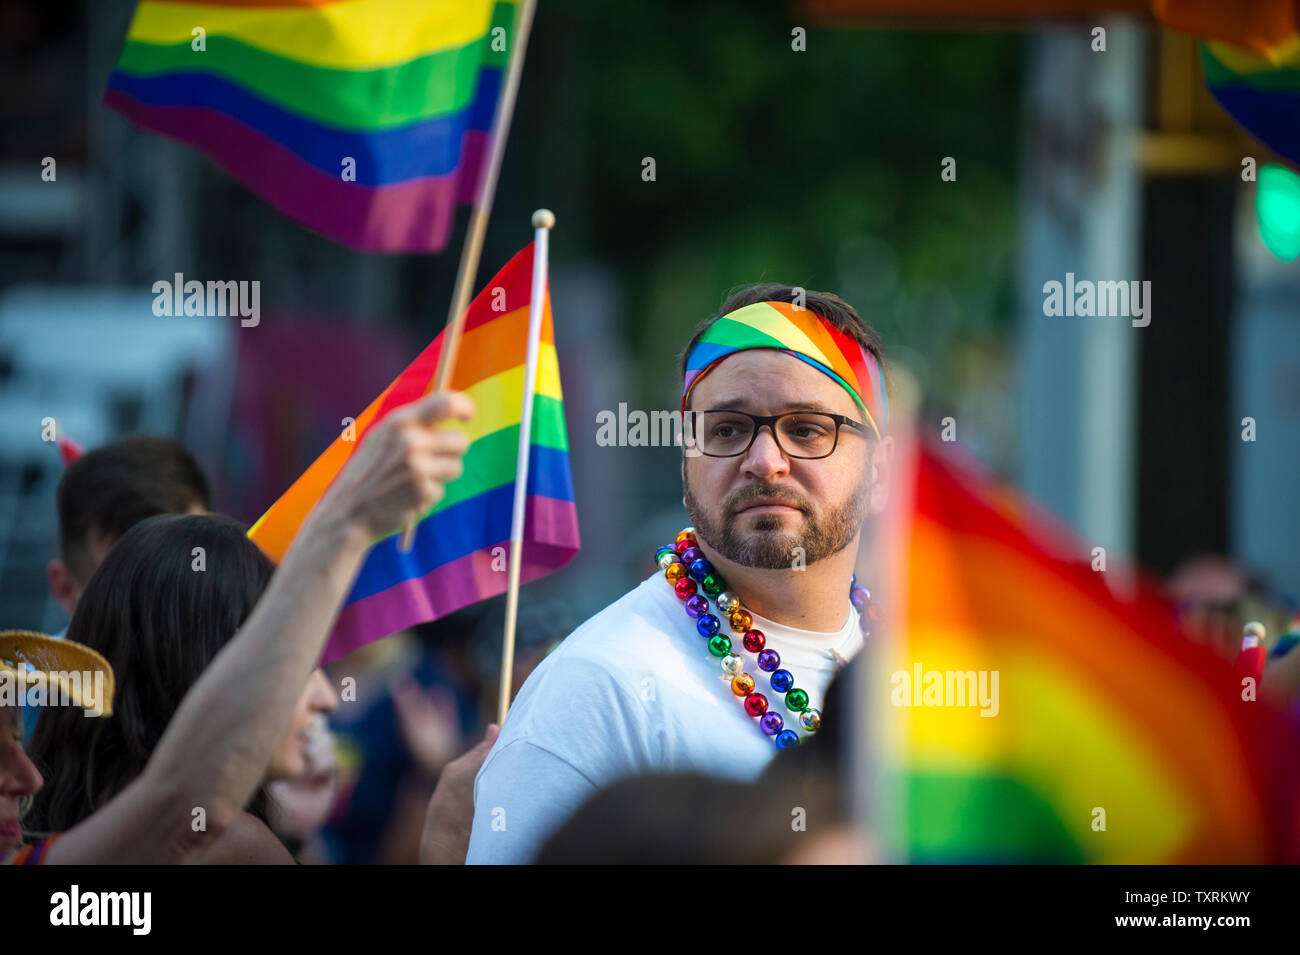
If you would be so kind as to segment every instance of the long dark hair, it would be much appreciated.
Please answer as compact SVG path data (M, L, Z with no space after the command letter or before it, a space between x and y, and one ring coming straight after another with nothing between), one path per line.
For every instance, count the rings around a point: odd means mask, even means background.
M68 628L67 638L99 651L113 666L116 684L113 716L91 719L75 708L46 708L40 716L28 751L47 781L36 797L28 826L35 831L64 832L92 814L139 776L188 690L252 612L275 568L235 520L217 516L161 515L141 521L119 539L89 581ZM260 789L247 809L266 822L266 795Z

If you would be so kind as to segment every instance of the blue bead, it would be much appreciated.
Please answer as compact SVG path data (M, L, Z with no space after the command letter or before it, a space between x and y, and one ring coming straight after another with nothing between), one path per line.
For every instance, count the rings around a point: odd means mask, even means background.
M799 740L798 736L794 731L786 729L779 733L776 737L775 741L778 749L783 749L798 745Z
M720 627L720 619L711 613L700 616L696 622L697 629L701 636L707 637L711 637L717 633Z
M713 572L713 568L710 562L705 558L702 557L690 563L689 567L690 575L697 580L701 580Z
M674 548L666 546L664 546L657 549L655 553L655 561L657 565L659 561L665 553L673 555L676 559L677 554Z
M779 693L784 693L792 687L794 680L792 673L784 669L780 669L772 673L770 680L772 688Z

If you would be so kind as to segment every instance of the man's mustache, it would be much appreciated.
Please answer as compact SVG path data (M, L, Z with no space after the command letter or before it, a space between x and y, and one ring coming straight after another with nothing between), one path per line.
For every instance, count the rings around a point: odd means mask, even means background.
M742 508L760 499L769 499L798 509L806 513L810 510L809 503L806 498L787 488L777 485L754 484L741 489L728 496L725 502L726 510L734 515Z

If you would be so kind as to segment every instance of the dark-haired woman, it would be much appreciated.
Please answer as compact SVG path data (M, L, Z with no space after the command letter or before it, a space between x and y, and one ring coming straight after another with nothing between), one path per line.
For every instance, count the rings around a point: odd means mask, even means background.
M42 715L27 751L46 779L34 806L30 823L39 830L63 833L102 807L140 775L186 694L251 613L271 579L275 567L234 520L212 515L159 515L138 523L122 536L90 579L68 629L67 638L101 653L112 666L119 686L113 719L85 720L77 709L50 709ZM260 787L245 811L203 856L201 862L291 863L293 859L268 826L266 790ZM320 670L315 670L300 694L292 720L270 761L265 781L295 778L305 769L304 753L314 714L332 711L338 700Z
M474 409L464 395L438 393L396 410L372 429L305 523L255 608L183 698L144 767L115 797L51 844L48 838L41 844L40 861L51 863L161 863L197 861L242 818L285 737L335 618L373 541L396 532L412 512L423 513L441 498L445 484L460 475L467 438L463 430L438 426L450 418L468 420ZM4 706L0 716L9 719L13 732L0 734L0 811L38 792L41 779L23 750L12 707ZM23 853L19 843L0 837L0 862ZM180 640L195 621L174 619L170 631ZM204 808L206 828L194 827L195 808ZM204 554L206 572L213 570L211 555Z

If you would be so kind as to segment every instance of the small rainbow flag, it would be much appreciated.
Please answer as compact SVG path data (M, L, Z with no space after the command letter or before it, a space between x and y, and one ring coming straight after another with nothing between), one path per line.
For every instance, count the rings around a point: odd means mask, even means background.
M278 210L338 242L362 251L431 252L446 246L458 202L472 202L481 177L514 21L515 3L502 0L141 0L102 102L143 128L193 145Z
M921 449L902 539L907 547L903 617L894 640L884 628L881 665L871 680L881 708L882 754L895 805L905 818L885 814L882 835L905 834L896 855L919 862L1250 863L1296 861L1300 823L1300 736L1293 725L1235 680L1231 666L1176 631L1170 610L1150 596L1121 602L1087 561L1069 562L1057 554L1089 554L988 479L934 444Z
M400 532L377 541L369 552L328 643L322 662L334 660L365 644L504 592L523 396L533 260L532 243L512 258L470 305L450 386L474 399L477 417L465 427L471 440L461 477L447 486L444 498L419 521L410 553L399 549ZM521 580L533 581L564 566L578 553L579 540L562 397L548 293L544 312L532 420ZM250 537L278 564L305 518L363 440L366 432L388 413L427 394L435 377L444 331L356 418L356 440L348 442L342 434L250 529Z
M1242 128L1292 163L1300 164L1300 50L1292 46L1289 53L1278 61L1255 55L1230 44L1215 42L1202 44L1202 64L1208 87L1217 101Z

